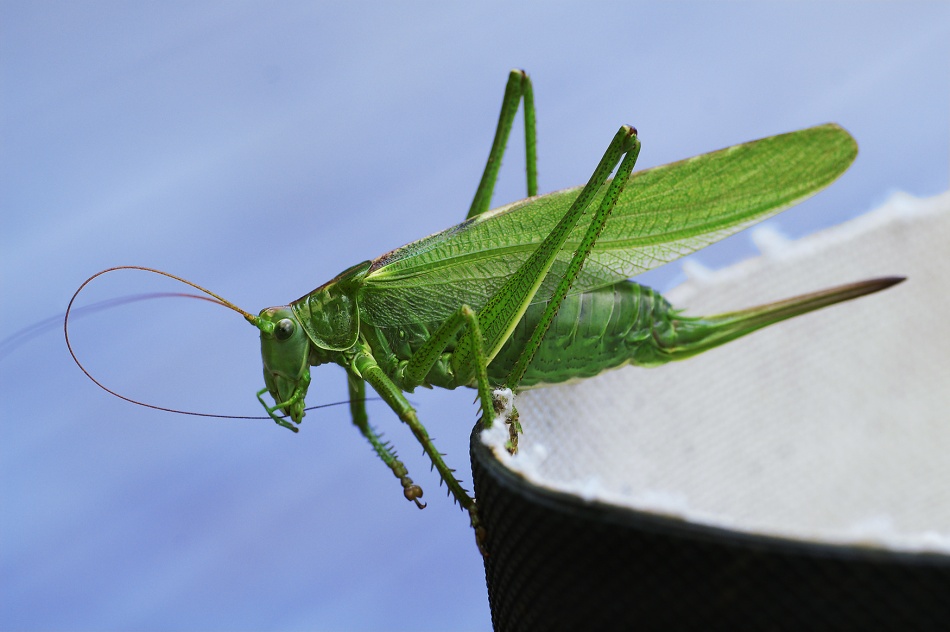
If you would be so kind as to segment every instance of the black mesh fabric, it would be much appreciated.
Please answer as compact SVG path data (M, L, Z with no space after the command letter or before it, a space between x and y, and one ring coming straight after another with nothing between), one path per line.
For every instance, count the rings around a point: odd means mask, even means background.
M950 556L888 552L877 549L814 544L738 533L597 503L535 487L500 464L478 439L479 425L472 436L471 449L475 490L486 535L485 571L495 631L546 630L950 630Z

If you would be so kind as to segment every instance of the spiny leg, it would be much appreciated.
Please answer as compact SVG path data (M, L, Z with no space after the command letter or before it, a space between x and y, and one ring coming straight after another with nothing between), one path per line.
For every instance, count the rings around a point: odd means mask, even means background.
M527 193L529 197L537 194L536 122L532 85L526 73L522 70L515 69L510 72L495 135L485 168L467 217L471 218L488 210L507 142L519 104L523 97L524 103L527 185Z
M408 425L442 479L446 484L449 492L462 507L471 513L475 502L454 476L454 471L445 464L441 454L435 447L425 428L418 419L416 412L406 399L401 390L384 372L367 349L357 353L352 363L352 369L376 391L404 423Z
M406 366L403 375L404 386L412 388L423 383L425 377L447 346L462 327L467 325L467 332L474 349L475 375L482 412L482 418L484 426L489 428L496 413L491 389L487 376L487 360L478 319L473 309L467 305L463 305L434 332L428 339L412 356ZM460 504L469 511L471 524L475 531L477 544L483 555L487 555L484 545L485 534L478 517L477 506L474 499L468 507L459 499ZM424 448L427 444L420 439Z
M640 150L640 144L636 136L636 130L631 128L633 143L627 150L614 178L610 185L581 242L574 254L565 274L561 279L547 306L517 362L510 372L505 385L513 391L520 382L554 319L560 306L590 253L627 182L635 164ZM507 419L510 438L506 449L512 454L517 452L518 436L521 431L517 410L512 407L513 414Z
M558 223L529 257L490 299L478 314L484 337L487 360L491 361L505 342L533 299L554 262L580 218L592 203L616 166L623 159L618 175L611 184L580 245L576 251L566 279L562 279L555 292L545 326L535 331L538 335L512 373L508 383L509 388L516 389L525 369L534 355L564 296L580 270L580 266L587 257L632 169L639 151L640 144L634 128L623 125L614 137L587 184ZM473 350L470 339L462 339L452 357L455 373L463 382L473 369ZM510 428L515 420L508 419Z
M395 452L387 442L383 442L381 438L369 424L365 406L365 384L362 379L347 372L352 421L369 441L374 450L381 459L393 472L400 482L404 489L404 494L407 499L412 501L421 509L427 505L419 500L423 495L423 490L412 481L405 466L398 458Z
M569 209L538 247L489 299L477 314L483 335L487 362L491 361L502 347L534 298L544 279L580 218L591 204L623 155L640 147L634 129L623 125L614 137L588 183L582 190ZM461 382L465 382L473 376L474 367L473 358L474 351L470 336L459 341L452 358L453 368Z
M527 368L537 351L571 286L579 274L617 201L628 181L637 159L640 149L640 142L635 136L636 130L631 128L633 135L632 145L628 148L613 180L569 264L566 272L559 282L521 355L509 374L506 384L508 388L515 389L522 379Z

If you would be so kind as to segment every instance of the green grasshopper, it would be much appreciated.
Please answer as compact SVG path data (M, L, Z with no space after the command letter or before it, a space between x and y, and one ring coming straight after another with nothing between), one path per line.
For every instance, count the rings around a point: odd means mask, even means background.
M694 251L767 218L811 196L838 178L857 156L857 143L843 128L828 124L746 143L631 175L641 145L634 127L621 126L586 185L537 196L535 112L531 82L523 71L511 71L492 148L465 222L352 267L288 305L266 308L256 317L211 294L259 328L265 387L256 395L274 422L295 432L304 415L311 367L333 362L346 369L353 422L400 481L406 498L421 506L422 489L412 481L403 463L369 424L364 402L367 382L412 431L456 501L468 512L477 531L476 503L449 469L405 395L418 387L477 387L483 422L490 425L494 416L493 386L516 390L588 377L624 365L652 366L687 358L784 319L887 288L903 279L887 278L864 281L745 310L705 318L684 316L655 291L628 278ZM528 198L491 211L489 205L514 116L524 102ZM509 422L513 449L519 428L514 417ZM275 403L268 406L263 394L269 393Z

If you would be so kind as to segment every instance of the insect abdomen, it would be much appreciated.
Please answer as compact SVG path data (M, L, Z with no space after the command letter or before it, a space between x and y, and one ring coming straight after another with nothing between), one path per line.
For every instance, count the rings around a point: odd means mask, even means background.
M672 332L671 320L675 311L662 296L650 288L627 280L600 289L566 297L521 383L522 388L595 376L603 371L627 364L650 366L665 363L669 359L662 354L656 340L667 339ZM487 368L491 383L503 383L547 304L539 303L530 306L508 340Z

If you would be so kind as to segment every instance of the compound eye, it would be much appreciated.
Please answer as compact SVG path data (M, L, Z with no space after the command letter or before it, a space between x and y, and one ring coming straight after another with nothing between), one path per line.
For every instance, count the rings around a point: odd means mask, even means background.
M281 341L289 339L294 333L296 328L296 324L292 319L286 318L277 322L274 330L274 334L277 339Z

